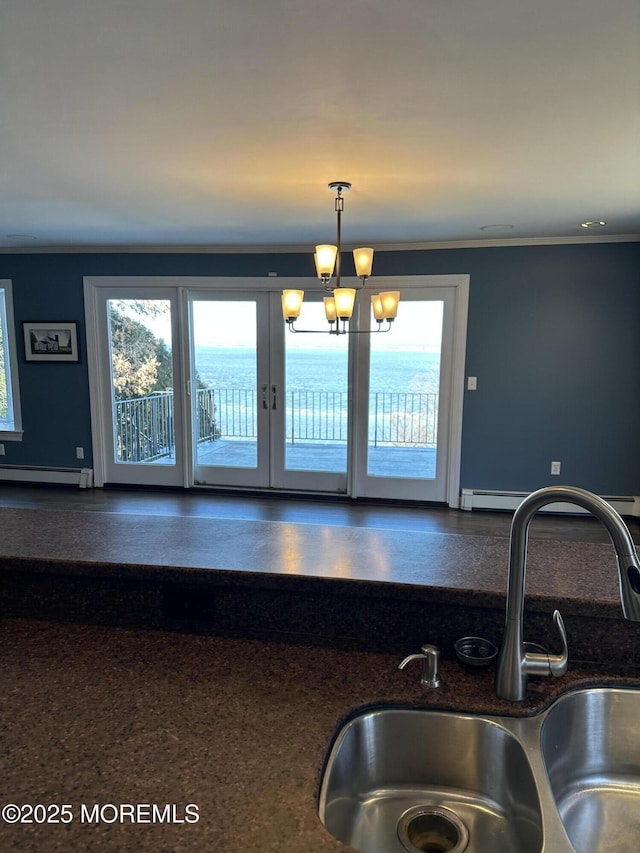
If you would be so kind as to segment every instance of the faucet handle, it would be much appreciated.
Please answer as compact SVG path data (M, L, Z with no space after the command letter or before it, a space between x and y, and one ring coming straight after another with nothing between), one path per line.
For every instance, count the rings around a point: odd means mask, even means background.
M525 653L525 666L527 674L540 675L551 675L555 677L561 677L566 673L568 665L568 648L566 631L564 623L560 612L556 609L553 614L553 619L560 635L562 647L562 653L557 655L534 653Z
M548 655L551 674L555 677L563 676L566 672L568 667L568 659L569 655L568 650L567 635L563 619L560 612L556 609L553 615L553 619L560 635L562 647L562 653L559 655Z
M399 669L403 669L410 662L414 660L423 660L423 665L421 679L421 684L426 687L431 688L437 688L442 684L439 674L439 669L440 651L435 645L426 644L421 647L421 653L407 656L399 665Z

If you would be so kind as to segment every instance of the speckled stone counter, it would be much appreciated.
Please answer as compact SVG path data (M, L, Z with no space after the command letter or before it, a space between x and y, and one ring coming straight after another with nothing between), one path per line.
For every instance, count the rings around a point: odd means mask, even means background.
M158 578L158 569L173 580L213 580L213 571L284 579L328 579L376 584L418 585L449 593L457 591L491 602L505 593L508 543L505 537L456 535L417 530L401 530L205 517L181 517L0 507L0 558L13 558L32 571L47 571L46 564L83 576L105 574L130 580ZM528 592L536 597L557 600L583 601L583 605L617 602L617 588L614 551L610 544L574 542L534 541L530 542Z
M403 654L414 651L424 642L439 642L445 657L453 655L453 641L467 633L499 640L502 632L509 543L505 537L453 535L427 531L339 527L321 524L201 517L180 517L14 508L0 508L0 614L267 639ZM621 617L614 549L607 543L532 540L529 549L526 620L527 638L552 647L555 641L550 614L558 606L566 620L571 661L587 664L615 658L640 659L640 625L626 622Z
M3 804L70 804L73 821L49 825L0 823L0 850L39 853L146 853L246 853L251 850L279 853L350 850L327 833L317 817L316 797L325 751L338 723L354 709L373 704L402 704L495 713L533 713L570 686L603 681L598 671L574 671L560 681L545 680L530 701L519 707L495 700L492 673L468 674L454 661L443 662L444 687L423 694L415 672L397 670L397 656L269 642L7 618L0 623L1 662L0 667L0 799ZM148 807L171 805L172 823L113 822L113 806L142 804L142 818L152 813ZM81 821L97 805L106 807L102 823ZM198 823L183 823L188 804L197 805Z
M495 699L492 672L469 674L453 659L453 640L465 633L500 639L504 614L508 542L504 538L251 520L0 508L0 773L1 803L70 805L71 822L52 824L0 824L0 850L40 853L188 853L243 853L253 850L293 853L349 850L327 833L318 820L316 798L324 755L338 723L356 709L371 705L394 704L489 713L534 713L571 686L623 680L640 683L640 651L640 627L621 618L613 548L609 544L531 541L527 585L527 639L553 643L550 612L560 606L567 624L571 657L570 673L564 679L532 681L531 699L518 707ZM398 661L427 641L442 646L444 687L423 694L415 670L398 671ZM172 821L131 823L129 809L138 804L145 822L155 810ZM100 822L84 819L97 807L107 807ZM197 806L198 822L187 823L187 807ZM124 806L123 821L112 818Z

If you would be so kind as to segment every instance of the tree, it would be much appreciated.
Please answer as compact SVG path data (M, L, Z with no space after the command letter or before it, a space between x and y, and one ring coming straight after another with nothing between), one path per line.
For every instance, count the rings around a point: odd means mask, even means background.
M114 398L117 402L139 398L146 398L156 393L173 392L173 373L172 354L168 345L149 328L149 321L168 313L169 307L167 301L141 300L113 300L110 304L110 318L113 388ZM199 421L198 434L201 439L219 437L219 431L216 426L214 398L210 394L202 399L198 396L197 416ZM144 406L140 403L134 411L121 414L130 430L129 418L136 418L135 433L139 431L139 421L153 402L146 399ZM166 419L156 417L149 432L155 440L160 429L160 420L167 429L167 435L173 435L170 416ZM196 373L196 387L201 389L207 388Z
M113 378L114 393L116 400L122 400L145 396L155 392L171 390L173 386L172 355L166 343L154 334L145 323L123 312L122 304L112 304L110 313ZM154 311L144 303L133 303L129 300L126 307L133 310L141 316L149 315Z

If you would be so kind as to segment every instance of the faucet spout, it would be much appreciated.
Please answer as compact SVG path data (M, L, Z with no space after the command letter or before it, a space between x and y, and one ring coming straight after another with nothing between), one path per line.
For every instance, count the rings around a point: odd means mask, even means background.
M528 531L531 520L542 507L555 502L569 503L585 509L597 518L607 529L617 556L620 596L623 613L626 619L640 622L640 561L630 533L622 518L612 506L595 494L579 488L561 486L543 488L529 495L520 505L514 514L511 527L505 630L497 667L496 690L499 697L519 702L526 698L527 674L540 674L540 661L533 660L535 656L525 653L522 633L523 623ZM555 676L566 672L566 654L562 656L550 656L549 672ZM562 634L561 620L555 619Z

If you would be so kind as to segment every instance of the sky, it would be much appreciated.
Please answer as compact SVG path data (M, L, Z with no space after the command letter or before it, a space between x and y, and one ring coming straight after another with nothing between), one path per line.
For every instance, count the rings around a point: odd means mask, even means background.
M200 300L194 303L194 334L196 346L222 347L251 347L255 345L256 303L248 298L229 300ZM403 350L438 352L441 346L442 324L442 301L406 301L401 300L396 318L390 332L372 336L373 347L396 351ZM323 348L329 345L344 346L346 336L337 341L324 334L286 334L286 348ZM325 318L322 303L306 300L297 325L301 328L328 330L328 324ZM146 325L170 346L171 342L171 332L168 300L151 300L156 307L164 307L164 313L154 318L145 318ZM143 319L137 314L131 314L138 320Z

